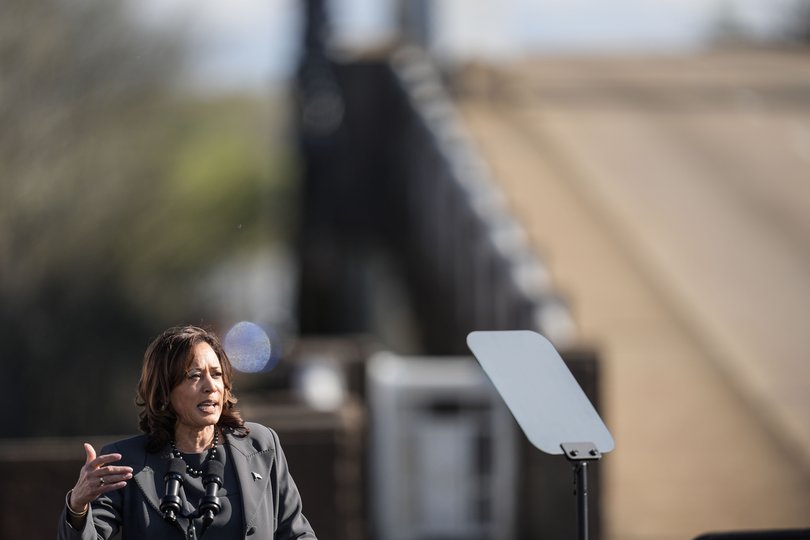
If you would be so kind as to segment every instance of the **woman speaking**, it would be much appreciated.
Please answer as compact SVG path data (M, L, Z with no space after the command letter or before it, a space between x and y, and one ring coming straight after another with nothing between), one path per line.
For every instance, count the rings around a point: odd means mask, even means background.
M231 381L232 368L219 339L211 332L191 325L167 330L150 344L146 351L135 403L140 407L139 425L144 434L105 446L97 456L93 446L85 444L86 461L75 485L67 494L58 529L58 539L109 539L121 531L123 539L268 539L317 538L303 513L300 495L291 477L276 433L265 426L244 422L235 404Z

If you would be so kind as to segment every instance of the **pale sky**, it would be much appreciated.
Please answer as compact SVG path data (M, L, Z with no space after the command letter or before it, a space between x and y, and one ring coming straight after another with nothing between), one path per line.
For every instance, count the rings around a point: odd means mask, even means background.
M403 0L412 6L422 2L430 8L433 17L432 42L435 53L446 58L503 58L528 53L547 53L576 51L631 52L635 50L668 52L694 49L702 44L723 6L730 7L738 20L756 33L766 35L783 23L784 6L800 0ZM133 0L133 8L142 19L152 24L178 22L190 30L197 56L194 77L204 84L259 86L288 79L296 64L300 33L302 0ZM340 42L354 47L372 46L391 37L395 27L394 0L330 0L334 36Z

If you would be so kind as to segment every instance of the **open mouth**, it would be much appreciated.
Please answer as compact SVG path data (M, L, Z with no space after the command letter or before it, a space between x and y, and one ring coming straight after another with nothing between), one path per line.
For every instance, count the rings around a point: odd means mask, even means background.
M211 400L205 400L197 405L197 408L201 411L205 413L213 413L218 406L218 402Z

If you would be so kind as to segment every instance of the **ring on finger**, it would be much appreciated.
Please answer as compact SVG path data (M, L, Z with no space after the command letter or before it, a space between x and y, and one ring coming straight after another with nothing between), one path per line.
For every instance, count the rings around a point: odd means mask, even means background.
M100 484L98 485L102 486L106 485L105 484L104 478L102 477L100 477Z

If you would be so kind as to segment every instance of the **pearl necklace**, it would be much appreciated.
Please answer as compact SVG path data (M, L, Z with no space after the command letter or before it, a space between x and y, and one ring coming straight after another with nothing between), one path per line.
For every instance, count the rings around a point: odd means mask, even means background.
M200 469L197 469L186 463L186 472L191 476L195 478L201 477L203 473L203 469L205 462L217 459L217 454L218 452L217 447L219 443L219 434L215 427L215 431L211 448L205 459L201 465ZM180 459L185 463L185 460L182 454L177 448L174 440L170 440L170 444L173 456Z

